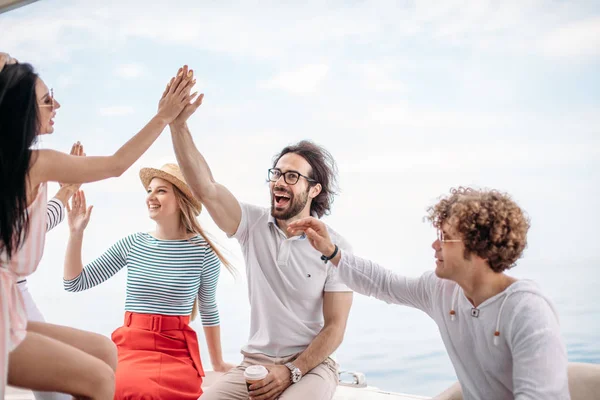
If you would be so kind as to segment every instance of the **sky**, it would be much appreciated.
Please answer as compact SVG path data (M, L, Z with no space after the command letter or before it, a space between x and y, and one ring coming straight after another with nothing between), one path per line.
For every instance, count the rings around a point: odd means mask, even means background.
M434 267L433 241L436 233L423 219L429 206L455 186L493 188L510 193L531 217L529 245L515 271L525 277L530 266L569 270L570 263L599 265L598 246L600 168L600 3L593 1L369 1L237 2L179 1L175 2L121 1L90 2L43 0L0 16L0 49L23 61L32 63L61 103L53 135L42 137L38 146L68 151L73 141L82 141L88 155L110 155L152 118L165 85L182 64L190 65L197 77L197 89L206 95L203 104L189 122L196 144L209 163L216 179L228 187L240 201L269 205L267 174L273 156L285 145L308 138L324 146L334 155L339 168L340 193L326 221L352 243L356 254L370 258L398 272L415 275ZM83 186L94 211L84 241L84 261L91 261L120 238L135 231L152 231L138 174L140 168L175 161L168 128L150 150L121 177ZM52 321L102 331L107 323L121 323L125 273L86 294L63 293L61 270L68 230L64 223L48 236L45 258L29 284L45 315ZM219 292L224 335L239 350L248 332L227 324L227 312L236 313L240 324L247 324L244 267L238 244L220 232L205 213L199 220L221 242L241 274L236 280L223 271ZM599 282L598 269L592 268L583 279Z

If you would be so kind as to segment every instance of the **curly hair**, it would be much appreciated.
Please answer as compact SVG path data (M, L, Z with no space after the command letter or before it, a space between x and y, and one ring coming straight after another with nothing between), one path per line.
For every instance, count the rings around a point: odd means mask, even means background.
M530 220L522 209L512 200L508 194L493 190L478 190L470 188L459 187L450 189L450 196L442 197L436 205L428 208L428 214L427 218L436 228L441 229L444 223L449 223L461 237L465 246L465 259L474 254L486 260L493 271L498 273L515 266L516 261L520 258L527 245L527 235L530 225Z

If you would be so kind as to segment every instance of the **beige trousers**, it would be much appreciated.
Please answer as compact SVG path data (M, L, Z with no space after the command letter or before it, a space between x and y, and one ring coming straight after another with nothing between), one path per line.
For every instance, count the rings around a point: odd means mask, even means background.
M294 361L299 354L281 358L270 357L263 354L252 354L241 351L244 357L242 364L223 375L220 379L206 389L200 399L205 400L248 400L248 392L243 374L247 366L255 365L281 365ZM325 361L304 375L300 381L287 388L280 396L279 400L330 400L334 395L338 382L338 364L329 357Z

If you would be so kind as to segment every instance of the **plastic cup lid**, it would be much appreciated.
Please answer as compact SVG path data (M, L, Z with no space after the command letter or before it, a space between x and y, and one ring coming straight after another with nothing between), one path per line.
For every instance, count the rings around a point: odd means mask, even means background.
M259 380L263 379L268 375L268 371L264 366L260 365L253 365L246 368L244 374L245 378L249 380Z

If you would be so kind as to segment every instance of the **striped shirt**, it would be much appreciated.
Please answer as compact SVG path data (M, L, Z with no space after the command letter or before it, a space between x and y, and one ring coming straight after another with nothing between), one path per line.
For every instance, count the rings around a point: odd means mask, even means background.
M56 198L53 198L47 202L46 219L46 230L47 232L51 230L64 220L65 214L65 208L61 201Z
M176 315L190 315L196 296L199 300L199 311L203 326L215 326L220 324L216 299L216 289L220 272L221 263L214 251L202 236L196 236L188 240L159 240L147 233L135 233L122 239L112 246L100 257L84 267L81 274L72 280L64 280L64 290L75 292L89 289L107 280L123 268L127 266L127 283L125 311L149 314Z

